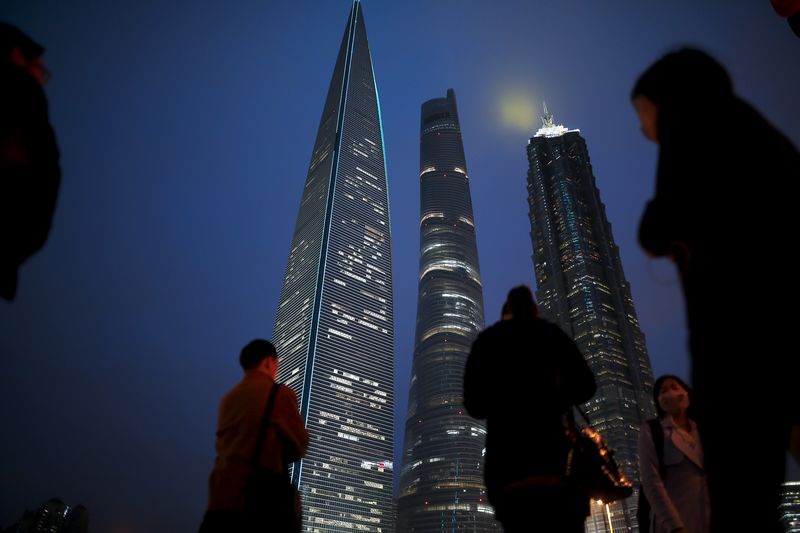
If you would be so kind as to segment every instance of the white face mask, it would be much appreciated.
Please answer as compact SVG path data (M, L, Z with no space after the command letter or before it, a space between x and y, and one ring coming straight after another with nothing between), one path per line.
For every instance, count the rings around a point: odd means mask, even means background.
M686 410L689 406L688 392L679 385L679 384L669 379L662 387L661 391L658 397L659 404L663 410L669 414L673 415Z

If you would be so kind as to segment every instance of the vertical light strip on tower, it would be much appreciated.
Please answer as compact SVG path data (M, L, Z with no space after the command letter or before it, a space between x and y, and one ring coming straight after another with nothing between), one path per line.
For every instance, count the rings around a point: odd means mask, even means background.
M483 450L486 432L484 424L468 416L463 409L463 373L472 342L484 325L483 299L469 181L454 93L451 88L445 97L423 103L421 121L420 184L421 196L420 235L420 263L416 334L406 427L398 518L399 530L405 532L480 531L498 531L492 510L486 499L483 483Z
M311 439L308 454L293 468L293 481L298 484L303 501L303 529L310 531L392 531L393 423L394 400L393 379L393 298L387 177L378 98L361 6L355 1L345 30L324 107L303 193L286 269L273 336L280 358L279 380L296 390Z
M528 196L538 299L544 317L556 322L579 346L596 378L598 390L593 399L584 406L592 421L616 451L616 458L631 479L638 480L637 447L639 428L644 420L655 417L651 397L653 378L648 355L620 258L592 171L587 146L579 131L556 125L545 107L544 125L528 143ZM614 531L628 531L635 523L636 499L632 497L623 502L612 504L609 514L599 505L593 505L592 516L586 521L587 531L608 531L611 516Z

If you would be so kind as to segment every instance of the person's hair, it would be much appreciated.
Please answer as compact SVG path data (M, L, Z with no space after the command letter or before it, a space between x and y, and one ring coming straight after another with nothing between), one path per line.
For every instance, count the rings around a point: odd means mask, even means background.
M531 292L530 288L524 285L520 285L512 289L509 293L503 309L505 311L507 306L514 318L529 316L538 316L538 309Z
M670 107L705 105L713 99L732 95L733 87L730 77L724 67L704 51L687 47L670 52L655 62L639 77L631 92L631 100L640 95L648 98L660 109L665 106Z
M682 379L674 375L666 374L659 377L655 382L653 386L653 398L658 418L661 419L665 417L667 413L660 406L658 399L662 385L666 380L671 379L677 382L687 393L690 409L692 405L692 390Z
M277 358L277 352L273 344L269 341L261 339L255 339L248 343L241 351L239 360L241 365L244 370L249 370L259 365L261 361L267 357Z
M23 54L28 60L32 60L42 55L44 51L44 47L37 43L19 29L12 25L4 22L0 22L0 64L5 63L9 63L11 59L11 53L14 48L19 48Z
M672 52L659 59L642 74L632 89L631 98L643 96L649 99L657 108L656 123L656 132L659 144L668 144L686 136L687 125L695 122L704 115L709 120L715 117L729 116L736 108L735 102L739 99L734 94L731 80L725 69L714 59L705 52L690 48L683 48Z

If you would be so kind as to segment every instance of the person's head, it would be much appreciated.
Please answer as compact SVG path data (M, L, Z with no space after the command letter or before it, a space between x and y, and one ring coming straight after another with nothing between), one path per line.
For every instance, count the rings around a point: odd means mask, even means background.
M714 59L703 51L690 48L682 48L666 55L654 63L639 77L631 92L631 99L639 117L643 134L653 142L661 142L664 132L664 117L673 117L675 124L681 124L685 127L692 127L687 122L693 118L692 116L733 96L733 88L731 80L725 69Z
M259 339L255 339L247 344L241 351L239 360L241 365L245 372L252 371L258 371L266 374L274 378L278 367L278 359L277 352L273 344L267 340Z
M512 289L509 293L503 309L504 316L506 316L506 311L514 318L529 316L538 316L538 308L535 302L532 294L530 288L524 285L520 285Z
M49 73L44 66L42 59L44 48L16 27L0 21L0 64L12 64L25 70L43 86L49 77Z
M675 415L688 410L690 406L691 388L682 380L678 377L673 375L663 375L656 380L653 389L653 397L657 413L659 419L664 418L667 414L671 415Z

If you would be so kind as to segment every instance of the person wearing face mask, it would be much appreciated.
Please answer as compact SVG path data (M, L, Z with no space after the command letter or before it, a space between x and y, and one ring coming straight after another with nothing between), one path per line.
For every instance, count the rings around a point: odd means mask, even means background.
M662 436L661 440L654 437L654 432L650 423L642 425L638 447L641 482L642 488L650 504L650 528L648 533L707 533L710 529L710 506L706 473L704 467L703 452L697 425L689 416L690 398L690 389L679 377L665 374L655 381L653 395ZM661 451L655 443L660 440Z

